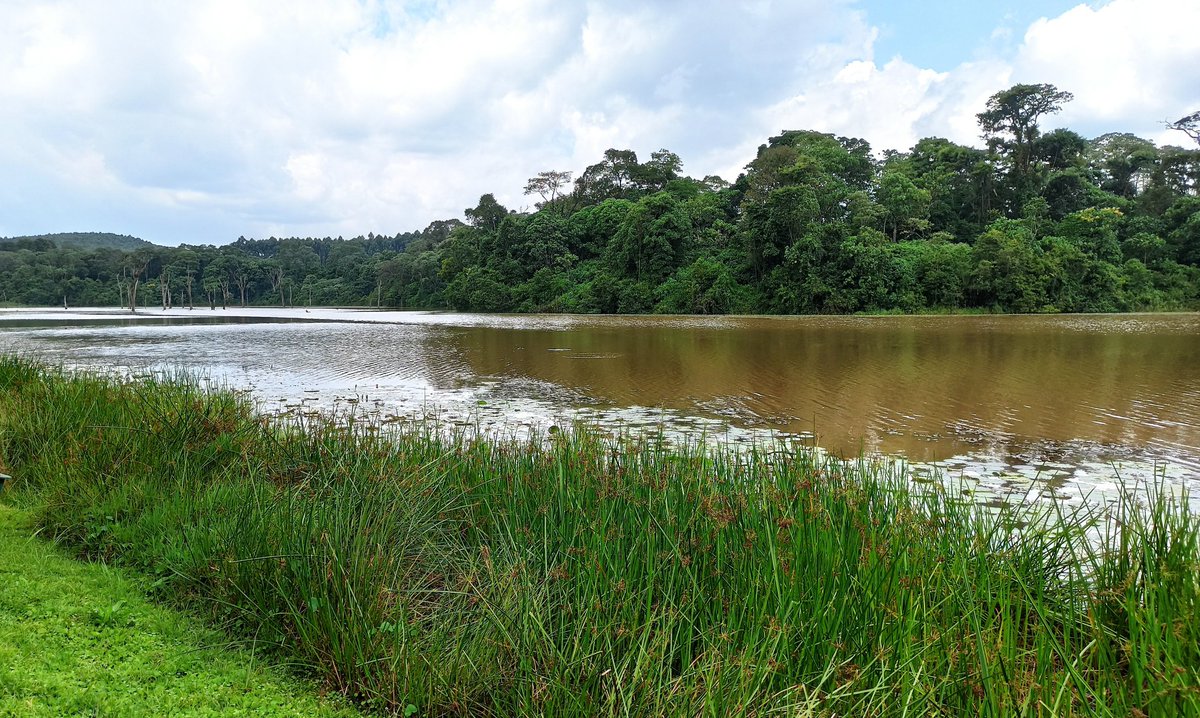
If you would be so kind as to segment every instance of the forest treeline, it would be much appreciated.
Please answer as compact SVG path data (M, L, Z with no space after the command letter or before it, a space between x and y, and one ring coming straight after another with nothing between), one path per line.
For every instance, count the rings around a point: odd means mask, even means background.
M154 247L153 243L133 236L101 232L76 232L74 233L60 233L7 237L0 237L0 244L9 243L19 244L22 248L33 249L60 248L65 247L88 250L103 248L112 248L130 251Z
M923 138L907 152L886 151L878 158L865 140L811 131L787 131L769 139L733 184L716 177L686 177L680 156L662 149L643 161L633 151L613 149L581 172L539 171L524 187L536 210L516 213L486 194L459 219L434 222L426 230L385 237L240 239L226 246L86 250L27 241L0 243L0 302L31 305L289 305L298 304L507 311L718 313L834 313L973 309L1016 312L1081 312L1195 308L1200 305L1200 149L1164 146L1124 132L1088 139L1067 128L1042 133L1038 124L1072 99L1070 94L1044 84L1014 86L991 97L978 117L986 148L974 148L939 138ZM1196 140L1200 112L1173 124Z

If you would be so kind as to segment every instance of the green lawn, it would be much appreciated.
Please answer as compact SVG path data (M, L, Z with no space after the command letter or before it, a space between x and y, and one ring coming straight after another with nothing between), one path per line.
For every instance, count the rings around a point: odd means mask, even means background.
M355 716L355 712L318 697L312 688L257 663L248 651L229 649L223 636L174 611L148 603L136 580L104 565L74 561L48 542L34 537L24 514L0 504L0 716Z

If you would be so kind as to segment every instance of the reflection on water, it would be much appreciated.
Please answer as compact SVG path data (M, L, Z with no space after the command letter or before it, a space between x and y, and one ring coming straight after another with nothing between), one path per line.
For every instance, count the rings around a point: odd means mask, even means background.
M107 314L0 311L0 349L38 353L74 366L132 369L180 365L250 388L261 401L284 407L325 406L352 398L388 416L442 410L450 420L504 431L578 416L605 424L622 421L743 438L762 432L810 435L825 449L847 455L866 450L901 455L918 464L918 474L931 466L998 487L1028 488L1030 477L1052 478L1037 485L1106 486L1115 466L1127 475L1165 471L1169 479L1184 483L1200 479L1200 316L1194 314L1042 317L835 317L763 318L513 316L277 309L235 312L145 312L143 319Z

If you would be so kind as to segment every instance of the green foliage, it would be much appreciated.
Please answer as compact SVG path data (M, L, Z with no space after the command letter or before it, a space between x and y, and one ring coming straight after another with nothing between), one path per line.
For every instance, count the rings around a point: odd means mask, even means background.
M510 310L513 304L512 289L502 280L504 279L496 270L471 266L457 276L444 290L444 296L452 308L473 311L498 312Z
M585 207L571 216L568 223L571 239L571 250L582 259L594 258L603 254L609 242L617 233L633 205L631 201L619 199L607 199L597 205Z
M1200 710L1200 519L1167 492L1124 496L1109 515L1086 509L1050 517L1025 504L998 511L960 498L958 491L919 490L883 465L834 459L790 443L739 451L634 438L601 438L581 428L522 443L448 437L431 427L386 428L360 421L270 422L256 417L243 399L183 382L71 376L8 357L0 360L0 462L16 477L8 495L29 507L42 532L89 556L129 565L151 578L156 592L254 642L268 655L307 668L367 707L403 714L516 716L935 715L1196 715ZM158 640L127 596L88 592L87 602L59 601L49 615L78 615L75 632L119 635L123 647ZM0 654L30 643L25 617L41 610L7 574L0 595L0 615L17 615ZM1026 241L1019 226L991 227L997 243ZM0 687L27 677L9 672Z
M85 715L114 716L170 715L177 716L355 716L357 712L314 697L314 686L305 687L256 665L253 653L231 647L229 637L202 626L181 613L148 604L144 592L146 582L103 565L73 561L44 540L29 537L33 530L24 514L0 504L0 562L5 577L0 583L0 704L0 715L32 718Z
M11 244L21 248L36 249L47 249L51 247L80 250L113 249L124 251L132 251L152 248L157 246L147 241L133 236L98 232L77 232L75 233L60 233L26 236L0 237L0 245Z
M123 250L56 246L48 237L0 241L0 305L117 305L208 306L304 304L536 312L834 313L945 310L1024 312L1196 309L1199 292L1192 269L1200 265L1200 150L1156 145L1130 134L1110 133L1090 141L1066 128L1043 132L1037 123L1070 100L1070 94L1047 84L1016 85L992 96L978 117L988 149L969 148L941 138L923 138L906 153L888 151L877 161L865 140L806 130L788 130L768 139L735 182L684 176L682 158L662 148L643 162L633 150L610 148L572 182L570 171L541 171L528 181L525 192L540 199L534 212L512 212L487 193L458 220L436 221L422 231L388 237L240 239L229 246L162 248L142 243Z
M1057 276L1050 273L1045 253L1026 226L1019 221L997 220L980 237L974 246L975 267L972 280L972 289L978 302L984 306L1004 307L1019 312L1035 312L1049 309L1048 281Z
M1020 206L1036 192L1039 176L1047 167L1046 156L1054 156L1055 150L1039 151L1039 141L1043 139L1037 123L1041 116L1058 112L1064 104L1073 99L1073 95L1048 84L1019 84L995 94L988 100L986 110L977 115L980 126L988 141L989 149L996 153L1005 165L1009 179L1010 201L1013 206Z
M743 313L753 308L753 301L746 288L738 283L727 266L706 257L700 257L658 287L657 292L659 299L655 310L661 313L694 314L714 314Z

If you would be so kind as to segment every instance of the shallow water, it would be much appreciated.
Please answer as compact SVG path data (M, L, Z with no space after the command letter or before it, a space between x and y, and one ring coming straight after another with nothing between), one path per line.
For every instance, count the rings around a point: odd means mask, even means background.
M434 414L451 424L515 434L577 418L614 426L646 426L740 441L773 434L799 435L834 453L876 452L912 461L918 479L934 468L984 492L1077 498L1090 491L1109 492L1117 479L1165 477L1172 486L1200 485L1200 314L955 317L648 317L526 316L304 309L188 310L161 311L0 311L0 350L30 352L73 366L136 372L178 366L251 390L266 410L304 411L350 405L390 420Z

